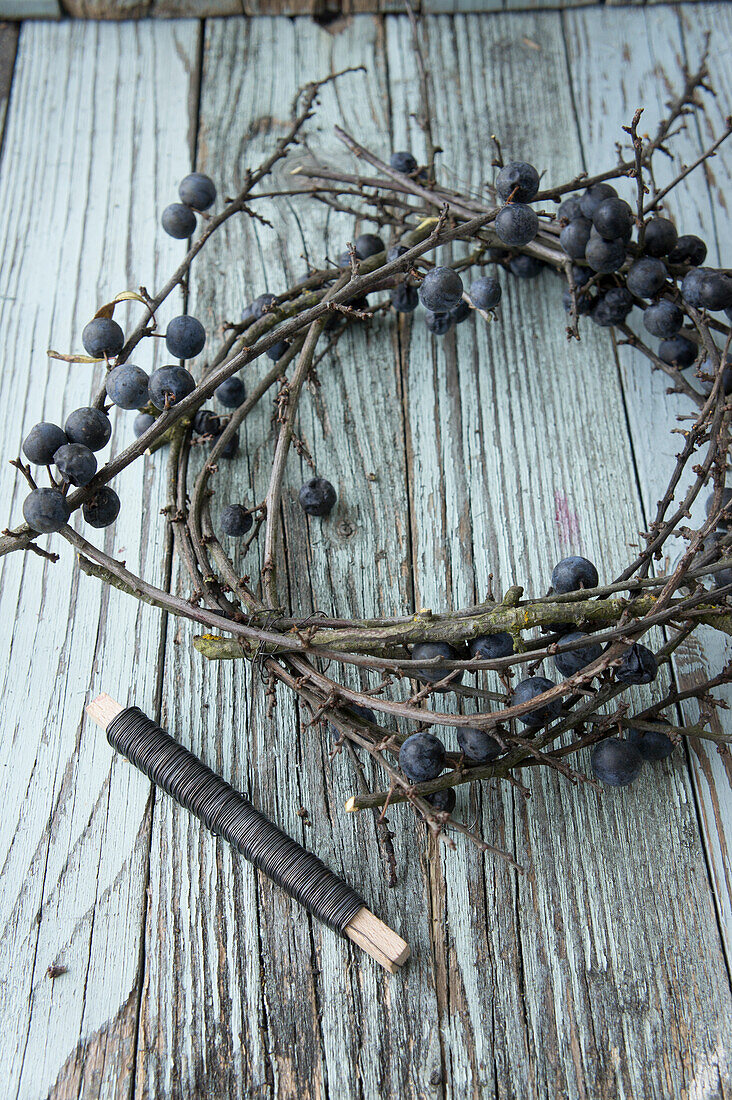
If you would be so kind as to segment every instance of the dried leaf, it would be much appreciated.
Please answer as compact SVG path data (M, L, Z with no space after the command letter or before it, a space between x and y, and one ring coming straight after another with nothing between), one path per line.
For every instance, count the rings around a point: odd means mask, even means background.
M102 362L105 360L98 358L85 355L68 355L49 349L47 352L48 357L70 363L91 363Z
M116 304L123 301L132 300L147 304L145 300L139 293L131 291L124 291L115 296L111 302L104 305L94 314L95 318L112 318Z

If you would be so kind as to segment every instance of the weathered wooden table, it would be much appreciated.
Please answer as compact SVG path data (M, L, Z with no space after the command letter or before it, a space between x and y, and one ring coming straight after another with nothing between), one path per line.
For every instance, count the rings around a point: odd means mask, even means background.
M240 661L206 665L191 649L192 630L80 575L67 546L57 565L14 553L0 564L1 727L1 1092L7 1097L578 1097L715 1097L731 1095L729 763L695 743L624 791L576 790L554 774L532 776L528 803L506 786L484 786L475 808L463 792L458 809L527 869L523 877L458 840L454 853L432 843L404 807L392 810L400 883L386 889L371 816L343 814L355 782L345 754L331 762L323 733L303 727L292 699L280 690L271 720L261 684ZM586 552L608 576L626 560L628 533L642 528L668 476L681 400L605 332L586 326L581 344L566 343L558 280L547 274L534 283L506 282L500 325L465 325L439 343L418 323L377 320L368 334L345 337L319 371L322 388L304 402L300 426L321 472L337 484L341 500L330 522L306 528L294 500L303 472L292 455L286 508L291 600L302 608L374 613L471 603L489 584L545 589L552 562L567 552ZM337 120L382 154L403 146L421 154L419 95L406 17L361 15L323 27L306 18L92 24L24 24L17 44L10 28L0 38L4 90L10 89L0 167L1 451L15 456L25 427L87 403L97 371L47 360L46 348L79 349L81 329L100 303L124 288L157 287L184 250L158 230L159 213L192 163L211 174L225 195L276 138L298 85L332 70L363 62L368 69L326 90L309 140L328 156L347 159L331 132ZM706 27L714 30L711 66L720 98L709 107L716 124L732 105L732 12L727 5L429 16L425 28L444 178L477 188L490 174L490 134L555 177L608 162L621 124L642 104L651 128L682 58L696 59ZM374 909L410 940L414 957L392 978L304 914L119 759L81 717L84 701L103 688L156 713L197 752L362 890ZM194 270L189 305L212 330L258 292L282 289L305 265L341 251L354 226L294 200L278 214L275 232L231 221ZM164 463L158 454L119 478L124 511L103 545L160 584L181 582L166 556L162 505ZM730 150L684 194L679 224L730 255ZM271 449L267 403L241 440L243 456L227 476L260 500ZM711 637L684 650L675 670L682 683L731 656ZM19 517L22 488L5 462L0 469L2 522ZM130 417L114 420L114 447L131 438ZM690 160L702 137L693 124L680 142Z

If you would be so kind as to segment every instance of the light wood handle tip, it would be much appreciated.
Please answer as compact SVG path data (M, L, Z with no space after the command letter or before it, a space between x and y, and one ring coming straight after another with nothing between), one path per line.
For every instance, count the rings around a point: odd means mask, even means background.
M364 906L355 915L346 927L345 934L380 964L391 973L395 973L411 954L410 946L395 932Z
M98 725L105 731L111 722L124 708L124 707L113 699L107 693L102 693L96 697L87 705L86 710L87 715Z

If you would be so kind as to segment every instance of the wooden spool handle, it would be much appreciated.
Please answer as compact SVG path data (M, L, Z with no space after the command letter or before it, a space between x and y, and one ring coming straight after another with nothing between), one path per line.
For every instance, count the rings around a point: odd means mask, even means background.
M410 955L410 947L401 937L364 906L354 916L344 930L345 935L391 973L395 973ZM87 715L105 731L114 718L125 708L104 692L92 700L86 708Z

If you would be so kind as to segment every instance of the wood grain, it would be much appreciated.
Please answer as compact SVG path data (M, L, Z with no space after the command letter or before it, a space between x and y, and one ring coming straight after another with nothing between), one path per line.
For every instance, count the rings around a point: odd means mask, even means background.
M80 578L69 546L52 538L61 558L57 565L16 554L3 559L0 586L2 785L1 861L4 885L0 898L3 1091L12 1096L49 1096L79 1094L127 1095L131 1084L149 835L149 787L126 768L117 766L102 734L83 721L84 698L103 684L153 710L161 623L156 612ZM188 164L188 91L196 59L197 26L190 24L138 27L26 24L21 34L0 170L0 243L4 258L0 279L0 312L3 352L1 419L4 459L18 451L23 434L36 420L61 418L87 401L98 386L98 370L47 361L46 348L79 349L82 326L114 292L144 283L153 288L182 251L156 231L157 215L174 179ZM115 483L123 503L119 525L101 537L107 549L164 584L157 510L161 492L159 467L151 463L133 468ZM18 517L24 490L5 460L0 466L0 496L6 516ZM117 447L132 435L129 414L113 418L112 446ZM45 975L48 965L60 963L68 970L53 981ZM140 348L140 364L150 367L153 349Z
M717 1065L730 1030L730 999L688 775L683 759L651 772L625 794L572 787L551 773L532 777L526 805L505 789L484 792L479 813L483 835L494 844L509 843L528 873L517 882L504 868L480 864L468 848L447 854L434 869L435 896L440 899L436 956L444 960L443 1025L447 1048L466 1052L452 1063L452 1087L462 1094L491 1090L522 1095L682 1095L709 1064ZM442 341L430 339L417 319L404 352L417 606L442 607L484 598L491 572L498 592L517 582L536 592L547 585L554 560L568 553L587 553L609 577L627 560L626 532L642 523L621 389L607 336L590 330L580 345L567 344L563 329L560 286L550 273L529 284L505 279L500 325L466 324ZM560 17L428 19L428 63L435 90L432 122L446 149L440 160L442 175L478 190L490 175L491 148L486 141L486 103L506 157L526 157L546 169L548 183L580 167ZM397 146L417 145L411 119L417 107L415 85L405 76L392 83L393 118L402 120ZM390 74L408 74L408 38L402 23L394 21L389 43ZM684 1000L683 1026L670 1005ZM668 942L686 945L683 952L667 953ZM474 813L463 795L462 811L469 821ZM695 1039L687 1043L688 1020Z
M728 68L732 51L729 47L730 13L724 4L697 9L702 18L684 19L682 38L677 10L655 7L643 12L626 13L621 35L611 35L607 14L586 11L567 19L567 42L575 85L584 94L575 96L585 159L593 164L611 136L639 105L645 105L644 126L651 131L665 107L666 88L673 85L683 57L694 67L702 53L704 30L713 27L720 40L711 53L712 78L719 93L718 101L708 97L709 123L719 132L732 91ZM684 398L667 395L667 379L640 369L631 351L620 347L618 355L636 463L646 514L651 516L670 475L679 446L672 429L679 427L675 416L688 410ZM727 955L732 951L732 869L729 850L732 833L732 805L729 795L730 757L695 741L690 748L695 790ZM699 233L710 245L709 263L715 264L728 248L732 223L725 198L732 176L732 153L724 147L711 163L708 180L700 173L668 198L667 211L674 216L681 232ZM681 688L719 671L732 655L732 650L723 635L711 630L700 631L679 650L675 671ZM675 142L676 159L659 164L659 187L670 181L675 172L698 156L709 137L707 126L691 125ZM618 83L603 74L624 63L632 68L634 83ZM701 523L707 493L703 493L692 514L692 523ZM684 707L685 720L693 723L699 717L696 703ZM682 540L671 543L671 560L681 551ZM714 691L717 697L732 701L730 689ZM727 727L726 713L721 711L717 721ZM684 493L691 479L687 476L679 489ZM637 318L634 327L643 331ZM599 42L603 43L600 65Z

